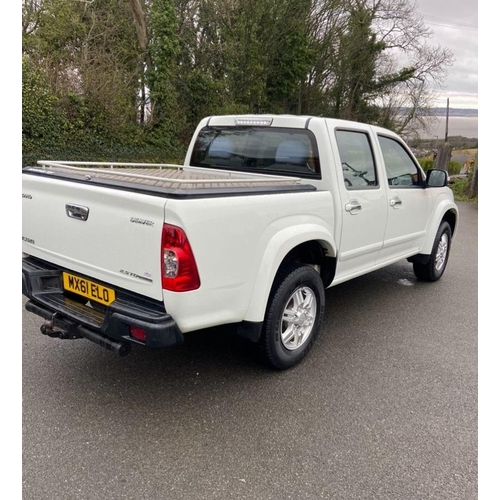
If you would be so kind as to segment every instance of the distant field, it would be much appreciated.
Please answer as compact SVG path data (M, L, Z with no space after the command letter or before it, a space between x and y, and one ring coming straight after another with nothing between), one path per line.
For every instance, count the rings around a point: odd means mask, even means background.
M461 155L474 156L478 153L478 149L476 147L475 149L471 149L453 150L452 156L453 155Z

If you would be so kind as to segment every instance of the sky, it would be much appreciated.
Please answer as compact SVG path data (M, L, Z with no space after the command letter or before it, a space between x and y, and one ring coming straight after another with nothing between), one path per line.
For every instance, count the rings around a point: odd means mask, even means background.
M445 88L439 91L439 96L435 104L436 107L446 106L446 98L450 98L450 108L478 108L478 0L415 0L417 10L423 17L424 24L434 32L433 37L428 40L429 45L438 45L451 50L454 56L453 65L448 68L448 76L445 83Z

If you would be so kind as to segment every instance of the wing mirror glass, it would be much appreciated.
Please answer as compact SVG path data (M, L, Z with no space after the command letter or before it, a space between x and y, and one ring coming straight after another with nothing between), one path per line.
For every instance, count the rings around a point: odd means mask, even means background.
M445 170L437 169L431 169L427 171L426 178L426 185L429 187L445 187L448 183L448 174Z

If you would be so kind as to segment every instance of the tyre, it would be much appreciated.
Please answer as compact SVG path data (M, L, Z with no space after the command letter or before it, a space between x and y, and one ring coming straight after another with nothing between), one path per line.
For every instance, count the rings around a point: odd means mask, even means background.
M451 243L451 226L446 222L442 222L436 235L431 255L427 263L424 264L416 262L413 263L414 274L419 280L431 282L439 280L443 274L448 261Z
M283 370L298 364L310 350L318 334L324 316L325 292L323 283L318 273L311 266L286 264L279 270L273 285L268 303L260 341L261 350L268 365L274 368Z

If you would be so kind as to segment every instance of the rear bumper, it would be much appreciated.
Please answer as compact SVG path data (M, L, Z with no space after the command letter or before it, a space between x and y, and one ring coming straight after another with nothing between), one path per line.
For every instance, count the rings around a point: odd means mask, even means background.
M116 300L108 306L89 306L86 300L64 292L62 284L62 273L65 269L58 268L42 260L29 257L22 260L22 292L30 301L25 305L28 310L48 320L52 319L58 327L71 329L72 338L85 337L100 343L99 338L105 342L109 339L154 348L170 347L183 341L183 337L173 318L166 312L163 303L123 290L116 289ZM145 343L137 340L130 335L130 325L143 329L146 333Z

